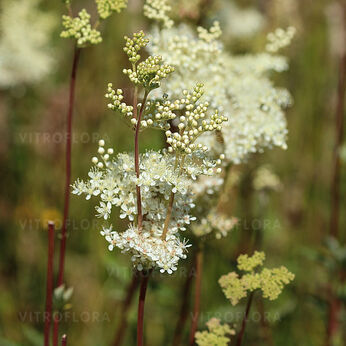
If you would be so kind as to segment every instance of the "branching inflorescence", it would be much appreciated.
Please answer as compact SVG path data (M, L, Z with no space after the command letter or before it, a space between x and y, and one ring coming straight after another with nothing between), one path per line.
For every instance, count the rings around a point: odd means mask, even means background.
M179 99L171 100L168 95L150 97L150 91L160 88L162 81L174 72L174 68L165 62L161 56L150 56L141 62L140 49L149 44L142 31L129 38L125 36L126 44L124 49L133 68L123 71L134 85L135 90L134 105L128 105L124 102L123 91L119 89L114 90L112 84L108 85L106 97L109 101L108 108L121 114L135 131L135 154L125 153L112 157L113 148L105 149L103 139L99 143L99 158L93 157L94 167L90 170L88 181L75 181L73 193L86 195L86 198L97 197L100 203L96 208L99 217L109 221L114 207L120 208L120 218L128 219L129 225L127 229L121 232L114 230L110 224L105 225L101 233L109 243L109 249L120 248L122 252L130 254L133 264L138 270L158 268L162 272L173 273L180 259L186 258L186 251L189 246L185 240L180 238L179 231L186 231L186 226L196 219L190 214L194 205L194 194L190 187L193 180L202 175L212 175L220 171L221 159L212 160L209 156L207 146L198 143L199 136L207 132L221 131L222 125L227 119L216 110L211 110L208 102L202 101L204 91L202 84L197 83L191 91L183 90ZM142 154L138 153L138 133L148 128L154 128L165 131L168 148L158 152L150 151ZM177 121L178 132L174 132L171 128L170 121ZM142 101L137 104L137 95L142 92Z

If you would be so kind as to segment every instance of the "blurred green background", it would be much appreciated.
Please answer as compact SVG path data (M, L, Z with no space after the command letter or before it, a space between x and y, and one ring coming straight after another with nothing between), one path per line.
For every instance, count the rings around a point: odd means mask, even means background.
M277 26L296 25L297 33L293 45L284 52L290 59L290 71L272 76L278 85L289 88L295 103L287 112L289 135L287 152L277 149L249 158L249 163L233 168L239 182L229 191L231 213L240 219L239 227L222 241L211 241L206 248L199 329L205 329L205 322L212 317L218 317L227 322L240 324L246 301L234 308L227 302L217 282L220 276L234 270L236 256L253 248L253 237L261 240L257 247L266 251L268 267L283 264L297 276L275 303L255 299L244 345L286 345L313 346L325 344L328 315L328 283L345 292L336 273L340 271L334 251L341 251L336 243L325 240L329 232L331 179L335 136L335 112L339 71L338 59L331 48L331 27L328 8L334 1L320 0L280 0L252 1L237 1L239 7L253 6L264 15L265 27L249 39L226 39L227 48L238 53L255 52L262 47L266 33ZM40 10L51 15L51 21L56 23L49 44L54 63L47 77L34 83L27 82L0 89L0 129L1 133L0 156L1 169L0 228L0 345L41 345L43 326L41 313L44 309L47 244L46 222L51 219L61 222L63 206L65 151L64 139L69 79L73 49L73 41L60 39L60 15L66 12L62 1L44 1L36 3ZM72 195L71 202L66 263L66 283L74 288L69 317L61 324L61 330L67 332L70 345L111 345L120 320L119 305L126 293L132 274L128 259L117 251L109 252L99 230L93 204ZM128 63L122 50L123 37L139 29L148 30L151 24L142 15L142 1L130 0L128 9L111 17L102 28L104 40L102 44L82 51L76 91L76 102L73 126L72 180L85 177L100 138L104 138L118 153L133 147L130 133L115 114L107 110L104 95L107 83L127 89L127 80L121 71ZM182 287L190 264L188 259L173 276L154 274L150 281L146 303L145 340L149 346L170 344L178 315ZM188 1L178 0L176 4L181 21L209 25L228 1ZM281 181L279 191L253 191L251 184L256 169L268 164ZM340 233L339 243L344 245L346 224L345 169L343 164L341 171ZM160 133L148 131L141 136L141 150L162 148L163 140ZM129 313L129 324L124 345L135 345L137 295ZM345 339L345 310L340 312L339 346ZM72 2L75 9L85 7L95 14L94 1L76 1ZM116 221L119 229L126 224ZM189 320L184 333L188 335ZM188 11L183 10L187 5L191 6ZM264 310L265 318L259 317Z

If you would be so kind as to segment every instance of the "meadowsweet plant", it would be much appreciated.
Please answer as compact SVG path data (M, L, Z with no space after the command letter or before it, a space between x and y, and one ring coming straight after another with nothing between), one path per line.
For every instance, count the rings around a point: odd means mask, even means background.
M158 152L150 151L142 154L122 153L112 159L113 149L104 147L105 143L101 139L98 153L102 156L91 159L94 165L89 173L89 180L84 182L79 180L75 183L73 193L86 195L87 199L94 197L99 198L99 204L96 208L97 216L106 220L110 219L114 207L120 208L120 218L129 219L129 228L123 232L114 230L111 224L106 224L101 232L109 243L110 250L117 247L130 255L134 266L139 270L157 268L161 271L171 273L176 270L179 259L186 257L187 242L179 238L178 231L186 231L186 226L197 218L191 216L191 209L195 206L193 202L193 193L190 188L191 182L201 175L212 175L220 170L221 159L213 160L208 157L208 146L196 143L199 136L210 131L220 131L223 124L227 119L216 111L211 110L208 102L202 101L203 85L198 83L192 91L184 90L180 99L170 100L166 97L148 99L150 91L160 87L161 81L173 72L173 68L163 62L161 56L151 56L140 62L140 49L148 43L142 31L130 38L126 37L125 51L133 68L123 71L134 85L135 89L142 91L143 99L140 104L132 106L123 103L123 90L113 88L112 84L108 85L106 97L109 102L108 108L117 112L128 121L136 136L138 132L150 127L165 131L168 149ZM171 120L177 120L179 132L171 132L170 125ZM140 110L135 114L135 108Z
M70 191L71 179L71 158L72 144L71 140L72 136L72 122L74 106L76 81L80 55L82 49L98 44L102 41L101 32L97 29L101 21L109 17L114 12L119 13L122 9L126 7L127 0L96 0L97 13L97 17L93 22L90 14L84 9L80 10L77 16L74 16L72 8L71 0L64 0L69 15L62 15L62 23L63 29L60 35L63 38L74 39L74 52L72 62L72 67L70 80L69 95L67 118L66 145L66 165L65 182L64 205L64 210L61 234L61 241L59 259L59 265L57 285L56 291L64 284L64 272L67 234L67 223L69 212ZM58 328L59 320L54 318L54 343L58 344Z
M150 95L152 91L160 88L163 81L169 78L174 72L174 68L165 62L161 56L151 55L143 60L140 52L149 42L142 30L131 37L126 37L124 50L128 57L131 68L122 70L134 86L133 105L127 105L124 101L123 90L113 88L112 83L108 84L106 96L108 108L121 115L133 130L134 136L134 153L122 153L112 157L114 150L106 147L103 140L99 141L98 156L92 158L93 165L86 181L77 180L73 186L73 194L85 195L86 199L95 198L100 202L96 207L97 216L108 222L104 225L101 233L109 244L109 250L116 248L129 255L133 266L140 272L149 272L154 269L171 274L176 270L179 260L186 258L187 241L179 235L195 218L191 216L191 210L194 206L191 182L202 175L212 175L220 172L221 158L214 160L210 158L208 147L196 142L201 135L208 132L220 131L227 118L211 108L209 102L203 101L204 85L198 82L191 90L183 90L180 98L170 99L169 95ZM164 131L168 148L157 152L151 151L139 153L139 133L148 128L154 128ZM148 278L144 277L141 285L138 315L138 341L140 345L143 337L143 310L146 287ZM126 230L114 230L111 222L113 207L120 208L120 218L130 221ZM170 126L174 120L177 124L177 133Z
M66 243L66 237L67 221L69 210L69 203L71 176L71 151L72 123L74 104L76 79L81 49L100 43L102 39L100 31L96 30L101 20L106 19L114 12L119 12L126 7L127 0L96 0L98 17L92 24L90 14L84 9L80 10L77 16L74 16L71 4L71 0L65 0L66 7L68 11L68 15L62 15L62 23L63 29L60 35L63 38L70 38L75 40L75 46L72 64L72 68L70 81L69 104L67 115L66 157L65 199L62 229L62 239L60 253L58 281L58 286L63 284L64 263Z

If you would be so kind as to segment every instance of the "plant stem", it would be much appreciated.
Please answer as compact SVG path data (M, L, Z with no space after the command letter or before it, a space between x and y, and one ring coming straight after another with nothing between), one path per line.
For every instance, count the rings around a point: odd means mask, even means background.
M44 346L49 346L50 342L49 341L50 330L52 314L53 290L53 268L54 246L54 237L55 229L53 221L48 221L48 249L47 268L46 291L46 298L45 315L44 338Z
M119 346L122 344L126 329L127 329L127 317L128 311L131 305L134 295L135 292L138 286L139 282L138 274L134 273L131 281L127 289L127 294L122 304L120 313L121 319L121 321L117 329L113 345L115 346Z
M166 240L166 237L173 209L173 206L175 194L172 190L171 192L170 199L169 199L167 212L164 225L163 232L161 238L162 240ZM183 168L185 157L186 156L183 156L180 163L180 167L179 176L181 175ZM176 156L174 168L174 172L177 168L179 163L179 156Z
M164 225L163 232L161 238L162 240L166 240L166 237L171 216L173 208L174 198L175 195L172 190L169 200L167 212Z
M181 345L181 341L184 328L185 325L187 320L189 308L190 293L194 274L194 270L195 264L193 261L191 268L190 268L186 279L182 289L181 295L182 297L179 318L176 325L174 333L172 346L176 346Z
M66 242L67 222L69 211L70 192L71 174L71 166L72 126L72 122L74 106L76 77L80 54L80 48L75 47L74 52L73 62L70 81L69 102L67 117L66 149L66 162L65 185L65 190L64 211L62 227L61 238L60 253L59 262L58 281L57 286L63 285L64 277L64 269L66 246Z
M55 316L53 320L53 346L58 346L59 334L59 317L57 316Z
M244 317L242 321L241 329L239 333L237 341L236 346L241 346L243 339L245 331L246 324L248 319L248 317L250 310L253 298L254 292L251 292L249 296L248 300Z
M141 119L145 105L149 93L146 89L143 99L139 113L137 117L137 121L135 131L135 169L137 178L139 178L140 174L139 161L139 132ZM141 230L142 228L143 219L142 210L141 195L141 191L140 186L136 185L137 205L138 225L138 229ZM134 111L136 116L137 110L137 104L136 107L134 105ZM138 103L137 102L137 96L134 96L134 102ZM136 90L135 89L135 94L137 94Z
M69 98L69 102L67 116L66 150L66 162L65 185L65 189L64 210L62 226L59 262L58 276L57 287L61 286L64 281L64 272L66 248L67 228L67 223L69 211L70 192L71 176L71 162L72 140L72 123L74 107L76 78L80 55L81 49L75 46L74 51L73 61L71 75L70 79ZM59 319L55 317L54 321L53 334L53 345L56 346L58 345L58 335Z
M146 293L149 277L151 273L152 270L149 271L144 273L140 273L141 277L140 290L138 308L137 329L137 346L143 346L143 335L144 309Z
M200 306L201 286L202 275L203 259L203 249L199 248L196 255L196 272L195 289L194 310L192 318L189 340L189 345L194 345L194 341L195 335L197 328L200 310Z
M62 337L62 340L61 345L63 346L67 346L67 336L65 333Z

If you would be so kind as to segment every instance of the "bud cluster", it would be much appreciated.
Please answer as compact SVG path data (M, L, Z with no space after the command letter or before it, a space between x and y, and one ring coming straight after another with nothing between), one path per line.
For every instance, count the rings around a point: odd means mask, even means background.
M166 13L167 12L171 11L171 6L167 4L167 0L146 0L146 1L143 8L144 14L147 18L155 20L159 22L162 22L164 27L169 28L173 26L173 20L170 19Z
M125 115L129 117L132 117L133 113L133 106L129 106L124 102L122 102L124 96L123 95L123 91L120 89L114 90L113 87L112 83L108 83L107 93L105 95L106 98L111 100L110 104L109 102L108 105L109 110L110 109L119 111L122 115Z
M127 4L127 0L96 0L98 14L102 19L106 19L107 18L114 12L120 13L122 9L126 8Z
M84 8L79 12L78 17L73 18L67 15L62 16L63 21L62 23L65 30L61 32L61 38L76 38L78 47L84 47L90 44L97 44L101 42L102 38L100 32L97 30L92 28L90 21L91 16Z
M137 53L139 52L141 48L145 47L149 42L149 40L145 38L145 33L141 30L140 32L136 33L134 33L133 38L130 38L126 36L124 38L126 42L126 44L124 48L123 47L124 52L128 55L130 63L134 64L139 61L141 56Z
M204 102L197 105L197 102L203 94L203 84L197 84L191 94L187 90L183 90L184 98L180 99L180 104L185 106L185 111L184 115L180 116L178 126L179 132L172 133L170 130L166 131L167 143L170 144L169 152L178 151L189 154L196 150L208 151L208 147L199 143L195 143L196 139L205 132L214 130L221 131L221 124L227 120L227 118L219 114L216 109L211 116L207 117L207 113L209 105L209 102Z
M162 63L162 56L149 56L147 59L138 64L137 70L125 69L123 70L124 74L128 75L130 80L135 84L143 86L147 90L152 90L160 87L160 81L174 71L174 67Z

